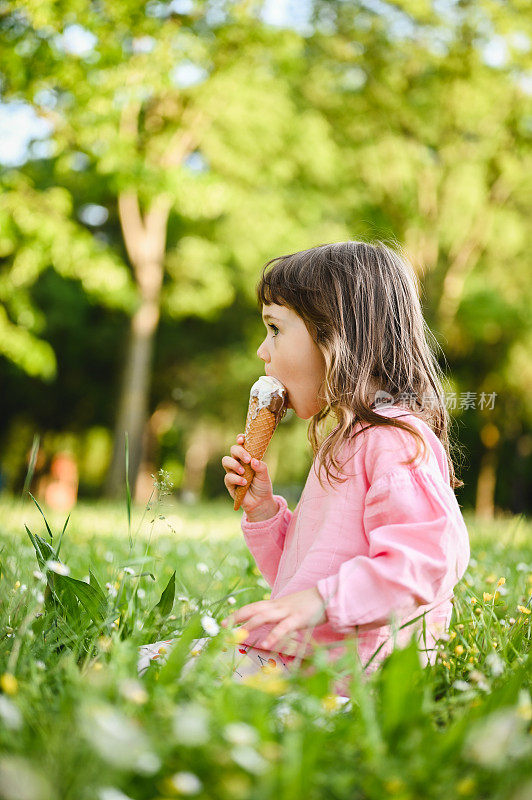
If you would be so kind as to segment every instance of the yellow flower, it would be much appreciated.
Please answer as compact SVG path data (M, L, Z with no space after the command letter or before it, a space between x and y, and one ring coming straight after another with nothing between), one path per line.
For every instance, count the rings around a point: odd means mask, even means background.
M0 687L5 694L13 696L17 694L18 690L18 682L16 678L9 672L4 672L0 678Z
M472 597L470 600L471 605L475 605L477 602L476 598Z
M485 592L483 594L483 599L486 603L487 602L493 599L493 594Z
M263 594L263 599L266 600L270 599L271 597L271 592L267 592Z
M457 636L456 631L452 631L449 635L449 640L451 641Z
M329 694L322 697L321 702L322 707L327 711L334 711L339 707L338 696Z
M287 690L288 684L286 680L273 674L269 674L261 671L252 675L246 676L242 679L242 683L253 688L255 688L266 693L278 695Z
M496 576L492 574L491 574L485 578L487 583L492 583L496 580Z
M476 787L476 783L474 779L470 777L467 777L462 779L457 783L456 788L459 795L468 795L472 793Z
M530 615L531 611L530 609L524 606L520 605L517 606L517 607L520 612L527 615Z
M461 645L457 645L454 650L454 652L458 655L462 655L464 651L464 647Z
M245 640L248 637L249 633L247 629L243 627L234 629L229 632L229 641L234 644L239 644Z
M402 779L398 778L392 778L384 783L384 787L386 791L390 794L397 794L403 789L405 784Z
M505 577L500 577L497 583L497 586L501 586L501 585L505 584L506 580Z

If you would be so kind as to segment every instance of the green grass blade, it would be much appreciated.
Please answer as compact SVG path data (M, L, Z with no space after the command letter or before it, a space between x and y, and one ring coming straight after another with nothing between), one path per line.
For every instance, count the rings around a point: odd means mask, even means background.
M35 434L33 440L31 452L23 488L21 496L23 498L28 491L33 477L40 442L40 438L38 434Z
M56 551L56 559L58 559L62 541L65 532L70 518L70 514L69 514L66 520L60 536L59 542Z
M53 541L53 535L45 516L40 506L33 495L29 492L30 497L32 498L38 509L43 517L48 533L50 537L51 541Z
M130 549L132 549L133 543L131 533L131 494L129 480L129 447L128 434L126 431L125 436L125 470L126 492L128 527L128 533Z

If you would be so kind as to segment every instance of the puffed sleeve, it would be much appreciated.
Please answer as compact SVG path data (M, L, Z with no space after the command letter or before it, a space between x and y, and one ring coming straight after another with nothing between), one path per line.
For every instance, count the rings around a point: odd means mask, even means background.
M245 512L242 517L241 526L245 541L256 563L259 570L268 584L272 587L275 581L284 544L287 529L293 514L288 508L284 497L277 495L272 495L279 504L279 509L273 517L264 521L250 522Z
M451 596L453 588L465 572L469 559L469 543L467 531L454 492L444 480L426 467L410 468L406 466L398 466L370 486L366 494L363 518L364 531L369 545L368 555L359 555L343 563L338 572L318 581L317 587L327 606L328 621L333 629L341 633L351 633L356 626L369 629L390 624L392 615L402 620L420 607L436 604L445 596Z

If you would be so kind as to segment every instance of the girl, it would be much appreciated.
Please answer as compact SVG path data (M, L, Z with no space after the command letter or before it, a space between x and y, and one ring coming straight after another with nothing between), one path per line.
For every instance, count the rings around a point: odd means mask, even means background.
M311 655L312 641L329 646L332 660L343 654L342 641L355 637L361 662L369 673L390 653L396 641L401 646L417 633L424 664L435 662L435 643L448 627L452 611L453 588L465 572L469 558L468 535L453 489L463 484L456 480L449 449L448 419L437 360L429 344L430 335L422 314L415 276L407 260L386 245L351 241L320 246L274 259L265 265L256 290L268 334L256 352L264 362L266 374L278 378L287 389L288 404L301 419L311 419L308 434L315 458L296 509L289 511L285 498L274 494L266 463L251 460L255 475L243 501L241 526L247 546L272 590L270 599L247 604L229 616L221 625L242 623L246 637L238 649L260 668L266 656L288 670L293 657ZM225 485L232 498L242 480L242 462L250 462L241 433L222 463L226 472ZM327 435L324 429L331 416L335 424Z

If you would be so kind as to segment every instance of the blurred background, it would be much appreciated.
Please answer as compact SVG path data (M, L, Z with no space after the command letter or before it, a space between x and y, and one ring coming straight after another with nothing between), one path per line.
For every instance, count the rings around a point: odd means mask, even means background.
M262 265L273 257L327 242L355 239L396 241L405 248L420 278L426 319L447 357L447 392L458 472L465 484L457 493L460 504L483 518L532 511L532 412L530 207L532 164L532 13L526 0L299 0L177 0L167 1L2 0L0 10L0 490L9 496L21 493L32 454L36 466L30 489L48 507L67 510L79 499L125 497L125 429L129 435L129 482L136 501L146 503L159 469L174 486L174 496L188 504L227 498L220 461L244 426L250 386L264 369L255 351L265 335L254 290ZM296 504L312 460L306 422L287 413L266 455L276 490Z

